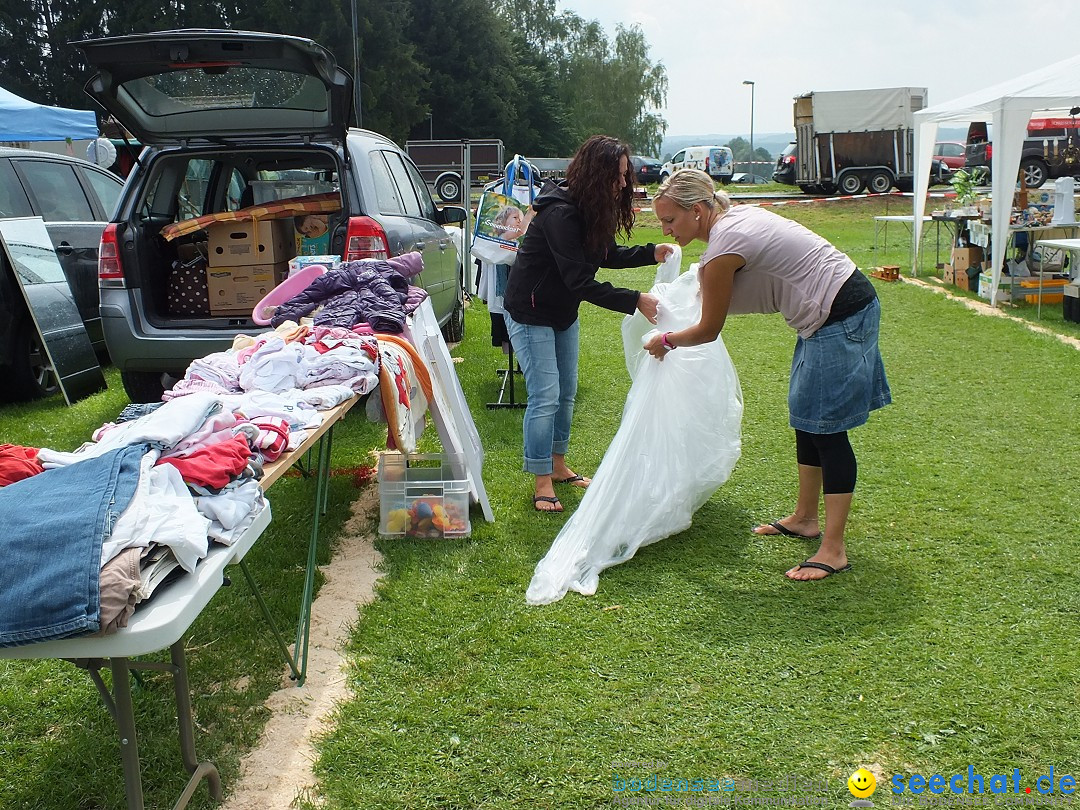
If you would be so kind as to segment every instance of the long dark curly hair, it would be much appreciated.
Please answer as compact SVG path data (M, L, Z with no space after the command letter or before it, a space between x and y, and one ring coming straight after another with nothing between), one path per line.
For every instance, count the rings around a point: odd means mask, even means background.
M603 135L593 135L579 148L566 171L568 191L585 221L585 248L588 253L603 255L612 240L621 232L629 239L635 219L632 202L633 188L633 168L631 163L629 146L615 138ZM623 155L627 158L626 183L617 197L613 191L619 177L620 159Z

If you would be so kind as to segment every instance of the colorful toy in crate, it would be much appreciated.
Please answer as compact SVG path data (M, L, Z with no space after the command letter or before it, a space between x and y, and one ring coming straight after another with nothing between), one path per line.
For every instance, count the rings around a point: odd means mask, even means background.
M386 523L386 531L392 534L407 534L411 524L409 511L405 509L396 509L388 512Z
M413 501L407 510L393 510L388 517L388 529L391 523L400 526L400 519L394 520L397 513L404 512L407 522L404 529L407 536L416 537L441 537L447 534L464 534L467 530L467 521L460 511L456 504L444 504L442 497L421 497Z

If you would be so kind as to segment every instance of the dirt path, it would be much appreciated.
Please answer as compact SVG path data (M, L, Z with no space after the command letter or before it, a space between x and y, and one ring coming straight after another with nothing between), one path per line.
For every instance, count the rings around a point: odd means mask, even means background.
M331 563L321 568L326 580L313 603L307 678L302 688L295 688L284 669L282 688L269 696L265 704L272 715L257 746L242 759L240 782L226 788L228 797L222 806L226 810L275 810L292 807L299 796L314 800L310 792L316 786L311 766L316 756L310 740L323 731L325 720L336 705L348 696L341 647L358 615L358 607L372 601L376 582L381 575L377 570L381 557L374 548L372 537L364 532L370 523L370 513L378 508L378 487L368 486L353 503L351 516L344 526Z
M1076 349L1080 349L1080 339L1064 335L1042 326L1009 314L980 300L975 300L962 296L954 295L941 286L918 279L901 276L900 279L906 283L922 287L943 295L948 299L961 302L967 307L983 315L1005 318L1020 324L1034 332L1055 337L1062 342Z

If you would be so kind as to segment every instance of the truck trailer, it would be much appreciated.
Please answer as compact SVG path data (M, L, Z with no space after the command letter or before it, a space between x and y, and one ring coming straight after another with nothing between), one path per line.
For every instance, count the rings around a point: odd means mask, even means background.
M885 193L895 186L902 191L912 191L915 169L913 114L927 106L927 89L918 87L809 92L794 99L794 120L796 136L796 183L805 194L860 194L865 188L874 193Z
M498 139L479 139L475 140L410 140L405 143L405 150L416 165L425 181L434 188L436 194L443 202L456 202L461 201L466 150L470 150L470 162L471 186L482 185L501 176L505 167L503 142Z

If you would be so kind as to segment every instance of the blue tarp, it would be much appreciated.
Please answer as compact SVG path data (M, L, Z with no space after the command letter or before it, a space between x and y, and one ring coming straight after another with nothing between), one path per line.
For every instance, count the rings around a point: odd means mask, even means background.
M67 139L94 139L99 135L94 112L40 105L22 98L0 87L0 141L61 141Z

